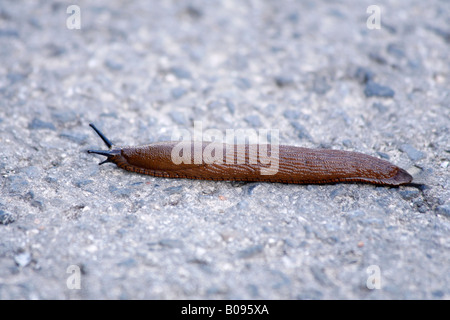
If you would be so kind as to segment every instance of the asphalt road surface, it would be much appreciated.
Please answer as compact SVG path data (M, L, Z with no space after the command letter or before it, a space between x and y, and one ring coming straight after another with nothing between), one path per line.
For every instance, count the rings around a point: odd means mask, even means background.
M101 1L0 1L0 299L450 299L450 89L450 9L447 1L274 1ZM363 184L300 185L203 181L159 178L123 171L112 164L98 165L102 158L85 150L106 148L88 124L95 123L116 145L138 145L171 139L176 132L193 132L195 122L224 134L229 129L277 130L281 144L362 152L389 161L409 171L418 185L395 188Z

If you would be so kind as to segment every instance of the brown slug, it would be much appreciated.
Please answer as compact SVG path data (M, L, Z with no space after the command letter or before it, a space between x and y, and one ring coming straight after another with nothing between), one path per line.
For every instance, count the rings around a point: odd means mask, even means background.
M335 150L311 149L293 146L280 145L272 149L270 145L249 144L241 145L183 141L153 143L144 146L112 148L112 143L91 123L90 125L101 138L110 150L90 150L86 152L102 155L108 158L99 164L110 162L114 163L119 167L129 171L161 177L213 180L275 182L282 183L309 184L320 184L346 182L359 182L390 186L397 186L410 183L413 178L408 172L384 160L356 152ZM197 158L196 150L201 154L211 154L210 158ZM222 161L220 155L226 155L228 161ZM215 155L210 151L214 150Z

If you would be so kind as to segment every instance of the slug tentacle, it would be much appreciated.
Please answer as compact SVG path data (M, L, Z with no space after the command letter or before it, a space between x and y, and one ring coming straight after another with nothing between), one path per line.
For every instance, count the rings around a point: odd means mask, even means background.
M89 124L89 126L91 126L96 133L97 133L107 146L110 150L112 148L112 144L108 138L97 128L96 127L93 123Z
M113 158L119 155L120 155L121 151L117 149L115 150L111 150L107 151L103 150L87 150L88 153L90 153L102 155L107 157L107 159L99 163L99 165L101 165L109 162L114 163L114 162Z

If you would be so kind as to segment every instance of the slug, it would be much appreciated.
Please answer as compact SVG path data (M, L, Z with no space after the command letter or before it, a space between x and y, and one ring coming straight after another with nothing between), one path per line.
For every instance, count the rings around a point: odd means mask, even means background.
M270 145L248 144L239 145L205 142L176 141L172 142L158 142L142 146L113 148L113 144L92 124L89 124L105 143L109 150L87 150L88 153L98 154L107 157L101 164L110 162L125 170L159 177L209 180L252 181L304 184L325 184L345 182L359 182L379 185L394 186L409 184L413 178L408 172L394 165L387 161L357 152L335 150L313 149L292 146L280 145L272 149ZM224 162L220 155L227 155ZM211 155L206 157L201 158L202 154Z

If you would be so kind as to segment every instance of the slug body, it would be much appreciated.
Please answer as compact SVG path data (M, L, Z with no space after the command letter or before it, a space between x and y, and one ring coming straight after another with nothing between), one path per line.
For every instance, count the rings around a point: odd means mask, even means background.
M335 150L313 149L283 145L277 146L277 150L271 149L271 145L245 145L215 144L208 142L195 142L185 141L153 143L145 146L113 148L111 143L96 127L91 124L92 128L96 131L111 150L107 151L99 150L88 150L88 152L103 155L108 158L100 164L108 162L114 163L119 167L129 171L161 177L212 180L276 182L283 183L310 184L320 184L344 182L359 182L393 186L407 184L412 181L412 177L409 173L387 161L356 152Z

